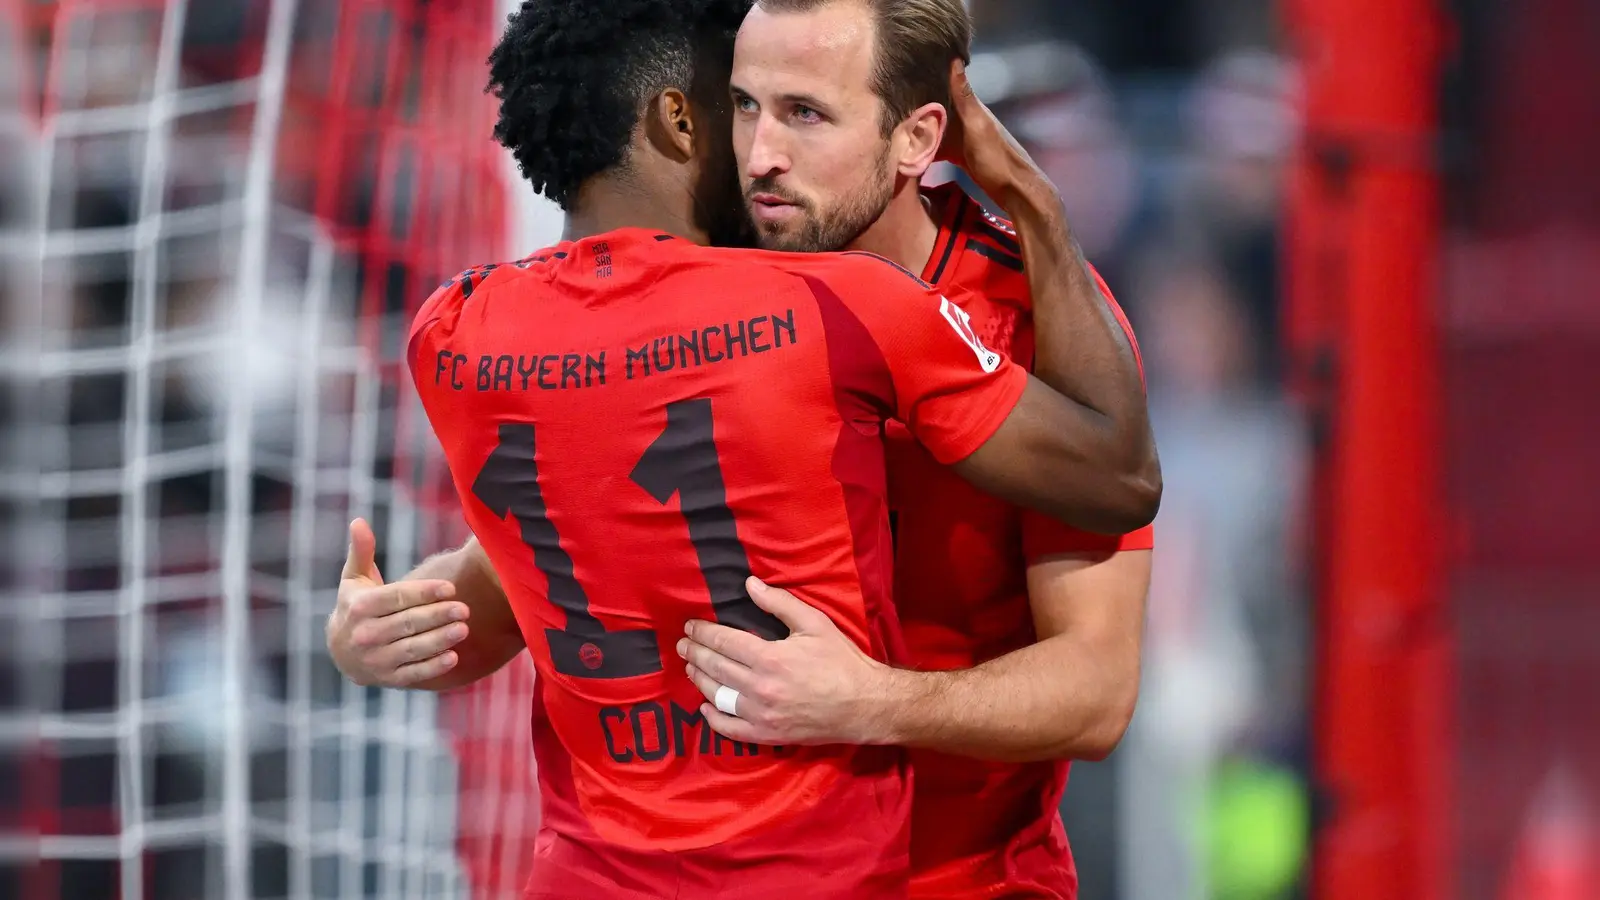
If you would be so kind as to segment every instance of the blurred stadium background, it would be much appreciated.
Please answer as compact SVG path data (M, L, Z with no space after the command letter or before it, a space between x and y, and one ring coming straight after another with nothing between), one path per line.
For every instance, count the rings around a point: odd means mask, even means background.
M972 0L981 42L972 77L1061 188L1082 242L1128 309L1142 338L1167 478L1140 708L1127 741L1108 763L1075 766L1065 812L1088 900L1311 898L1553 900L1600 897L1600 637L1600 292L1600 3L1576 0ZM6 380L0 425L0 899L511 898L537 822L526 730L530 669L515 665L486 687L444 697L362 690L341 682L321 649L350 516L372 517L390 575L463 536L397 362L408 312L452 272L555 240L560 214L524 190L492 142L482 62L506 9L492 0L0 0L0 368Z

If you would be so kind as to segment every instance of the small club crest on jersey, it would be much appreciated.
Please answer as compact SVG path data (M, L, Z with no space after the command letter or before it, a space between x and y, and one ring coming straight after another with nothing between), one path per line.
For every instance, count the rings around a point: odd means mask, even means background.
M600 648L592 642L586 642L580 646L578 653L579 660L588 670L599 670L604 663L604 655Z
M999 366L1002 360L1000 355L986 347L973 329L969 314L946 297L941 296L941 314L966 344L974 351L984 372L994 372Z

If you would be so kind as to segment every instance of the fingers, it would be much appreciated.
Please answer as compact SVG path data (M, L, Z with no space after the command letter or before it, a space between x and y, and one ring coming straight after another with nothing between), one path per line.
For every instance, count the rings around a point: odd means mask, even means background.
M707 716L707 721L714 729L725 737L746 741L769 742L767 734L758 723L765 715L765 708L758 699L735 684L728 684L690 663L686 668L687 676L708 702L702 705L702 712L709 708L716 717ZM729 716L716 709L714 705L716 692L724 683L741 693L736 705L737 717Z
M757 726L741 718L729 716L716 709L710 702L701 705L700 710L707 724L715 731L727 738L748 743L771 743Z
M686 675L707 700L714 703L716 692L721 683L691 663L686 668Z
M707 621L691 620L685 625L685 632L692 642L737 663L749 665L761 657L768 642L751 633Z
M352 616L346 620L342 636L330 634L330 651L346 675L359 674L358 682L389 687L405 687L434 678L457 665L459 658L453 649L471 634L466 623L469 611L465 605L457 602L434 602L395 614L376 618ZM396 593L387 588L367 593Z
M446 652L470 636L466 623L471 611L466 604L449 600L455 593L455 585L443 580L418 580L367 588L348 581L340 589L338 603L328 625L328 649L341 671L359 683L402 688L434 677L458 664L457 654ZM361 523L352 527L354 570L359 571L363 549L363 530L369 538L371 532Z
M469 611L465 604L451 601L430 601L421 605L413 606L392 614L375 617L360 615L354 617L352 641L360 647L376 648L455 623L464 622L468 617ZM387 605L388 601L375 601L375 605Z
M974 104L978 102L968 76L965 63L958 58L952 61L949 80L950 91L954 107L953 114L959 121L963 114L969 114Z
M742 692L748 692L752 689L753 675L749 668L731 660L702 645L688 639L679 641L679 652L689 665L693 667L719 684L724 684ZM715 691L715 684L710 690Z
M441 601L379 618L354 618L351 630L351 643L359 649L373 650L393 645L409 638L451 626L464 629L468 611L464 604Z
M972 115L971 102L973 98L970 83L966 75L965 65L959 58L952 60L949 75L949 85L952 107L948 110L949 120L936 158L962 167L966 166L965 130Z
M454 623L430 630L389 644L378 655L382 661L375 667L379 670L392 669L396 671L441 655L466 639L469 633L468 626L463 623Z
M792 634L813 634L834 628L833 623L824 613L797 598L786 590L769 586L752 575L746 582L746 588L753 601L762 609L772 614L787 626Z
M390 687L407 687L442 676L454 668L459 662L459 655L451 650L427 659L398 668L384 685Z
M455 594L455 587L451 582L440 580L418 580L400 582L357 592L349 603L350 614L357 619L374 619L395 615L408 609L427 605L452 598Z
M341 576L341 580L356 578L362 578L381 582L381 576L378 572L375 561L376 538L369 524L363 518L356 518L349 524L349 542L347 556Z
M951 86L952 96L959 101L968 98L972 98L974 94L966 70L966 64L958 58L952 62L951 73Z
M958 59L952 63L950 87L954 109L952 113L954 120L966 128L970 128L993 116L981 99L977 97L967 73L965 64Z
M715 695L721 683L710 675L693 665L688 665L685 672L708 702L702 705L701 710L710 726L725 737L737 740L760 743L778 743L775 733L762 723L767 719L767 708L755 697L741 690L736 706L737 716L728 716L714 706Z

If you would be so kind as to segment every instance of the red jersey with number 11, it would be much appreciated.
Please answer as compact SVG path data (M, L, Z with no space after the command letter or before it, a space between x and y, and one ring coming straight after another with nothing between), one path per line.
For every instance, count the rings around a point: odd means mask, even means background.
M408 358L428 418L442 445L468 521L498 571L539 673L534 734L543 809L530 895L607 897L904 896L907 876L909 789L904 752L890 748L755 746L716 736L697 712L702 700L673 649L687 619L709 617L775 639L784 629L750 600L742 583L752 573L801 595L875 658L898 660L900 637L890 602L892 575L882 432L886 419L897 418L943 463L963 459L991 436L1019 399L1027 378L1022 369L980 345L949 302L908 272L869 254L796 255L702 248L658 233L629 229L560 245L516 263L468 271L437 291L415 319Z

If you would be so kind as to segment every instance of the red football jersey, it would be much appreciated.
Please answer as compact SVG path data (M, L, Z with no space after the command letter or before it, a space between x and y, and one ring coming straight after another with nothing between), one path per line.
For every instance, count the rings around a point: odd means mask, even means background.
M903 269L869 254L811 255L708 249L650 231L627 229L551 248L514 264L471 269L437 291L415 319L408 357L425 411L441 443L468 522L498 571L539 673L534 733L543 808L531 896L746 896L799 889L811 898L905 895L909 793L904 753L886 748L756 746L723 739L704 724L701 699L673 648L689 618L707 617L774 638L783 627L751 602L742 584L749 573L788 588L825 612L863 649L880 659L899 659L900 640L890 600L892 569L886 500L884 422L897 417L942 461L959 461L989 438L1015 405L1027 382L1024 370L978 343L952 304Z
M907 432L890 425L890 487L896 527L895 597L913 667L931 670L969 668L1035 642L1026 584L1026 566L1042 557L1065 552L1147 549L1153 545L1151 529L1115 538L1083 532L988 496L956 477L912 441ZM915 787L912 837L913 897L1075 897L1077 880L1058 810L1067 779L1068 763L1001 764L914 750ZM1008 222L990 215L953 183L926 191L941 216L940 235L923 277L964 310L981 342L1031 368L1034 352L1030 294L1016 237ZM1128 323L1103 283L1099 285L1126 330Z

